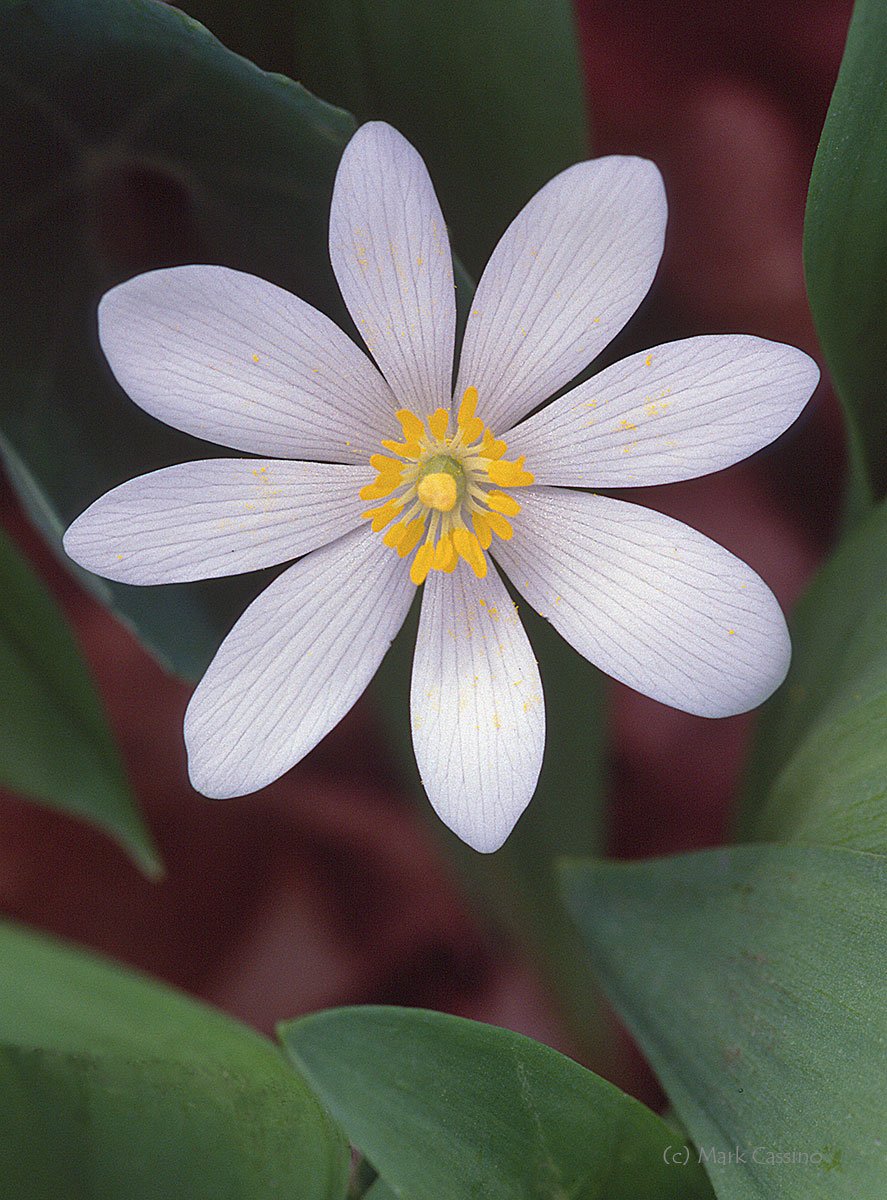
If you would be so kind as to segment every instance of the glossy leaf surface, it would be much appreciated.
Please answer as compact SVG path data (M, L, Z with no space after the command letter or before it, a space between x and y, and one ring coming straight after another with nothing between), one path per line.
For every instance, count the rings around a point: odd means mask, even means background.
M813 845L734 847L635 863L575 862L565 864L562 877L564 897L586 941L602 983L660 1079L677 1114L696 1145L721 1200L854 1200L887 1192L887 1141L883 1099L887 1085L887 858Z
M150 835L137 809L85 663L63 616L30 567L5 534L0 533L0 774L0 783L13 791L94 823L119 841L143 869L155 875L161 869Z
M345 1140L309 1088L270 1042L212 1009L113 965L14 926L0 926L0 1173L5 1194L23 1200L167 1200L173 1196L197 1200L343 1200L348 1162Z
M94 499L121 481L162 465L219 452L206 444L175 432L136 408L114 381L98 346L95 314L99 296L119 281L153 267L185 262L221 263L269 278L340 320L344 313L326 253L329 203L338 156L355 126L352 119L284 78L266 74L225 48L197 23L171 7L148 0L4 0L0 5L0 93L4 109L0 143L6 183L0 203L0 443L10 477L43 531L57 546L64 527ZM196 679L263 576L142 590L84 576L97 594L128 622L159 657L179 673Z
M623 1200L690 1200L712 1196L703 1171L692 1162L685 1166L665 1161L670 1147L681 1157L683 1140L644 1106L558 1052L513 1032L438 1013L399 1008L352 1008L327 1011L284 1025L280 1032L285 1048L393 1192L417 1200L559 1200L563 1198Z
M812 173L808 197L804 245L805 268L811 308L832 380L846 412L851 465L851 500L859 512L872 491L882 496L887 485L883 451L887 429L887 395L884 388L884 363L887 352L887 238L887 90L884 85L884 63L887 56L887 11L880 0L856 0L841 68L828 112Z

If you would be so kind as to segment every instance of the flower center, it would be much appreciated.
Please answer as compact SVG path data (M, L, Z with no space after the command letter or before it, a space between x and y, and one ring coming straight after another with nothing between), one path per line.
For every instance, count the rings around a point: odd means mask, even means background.
M421 475L417 483L417 495L420 502L429 507L442 512L451 512L456 505L459 498L458 489L454 475L446 471L436 471Z
M532 485L534 476L523 468L523 458L511 462L503 458L508 448L474 414L479 394L470 386L462 399L453 436L448 436L450 414L440 407L424 421L407 408L397 412L405 442L385 441L381 444L396 457L373 455L370 463L379 473L374 483L361 489L361 498L368 501L386 499L384 503L363 513L377 533L387 528L383 540L403 558L416 551L410 570L413 583L421 584L431 569L453 572L461 556L481 579L488 571L484 551L490 548L493 534L507 540L514 533L508 519L520 512L520 503L508 492L499 490Z

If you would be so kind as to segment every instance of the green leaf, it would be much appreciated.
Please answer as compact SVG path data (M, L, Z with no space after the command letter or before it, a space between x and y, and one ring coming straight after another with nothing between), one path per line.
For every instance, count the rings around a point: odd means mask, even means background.
M364 1195L364 1200L403 1200L403 1194L397 1195L387 1184L385 1180L380 1177L376 1179Z
M394 1193L415 1200L561 1200L566 1197L624 1200L709 1197L711 1193L703 1172L691 1161L685 1168L665 1161L670 1146L678 1159L685 1143L646 1107L550 1048L507 1030L433 1012L383 1007L330 1010L286 1024L279 1030L285 1047L355 1143L365 1153Z
M4 533L0 536L0 784L61 810L89 820L116 838L143 869L154 876L162 871L154 846L125 780L122 766L85 664L64 618L29 566Z
M430 168L456 251L476 278L500 234L533 193L561 169L588 156L588 138L574 20L569 0L425 0L420 4L399 0L282 0L263 11L261 20L236 0L191 0L188 9L227 42L263 65L287 72L318 94L350 110L359 121L384 118L415 143Z
M112 378L97 344L95 309L102 292L137 272L177 262L216 262L253 272L288 288L339 320L345 317L327 253L328 209L335 169L355 122L286 79L266 74L226 49L192 19L156 0L0 0L0 153L5 179L0 205L0 443L13 482L46 535L58 547L62 530L91 501L121 481L162 465L219 452L155 421L130 402ZM89 578L88 582L168 665L185 676L198 677L230 625L267 576L144 589Z
M815 323L834 385L846 411L851 467L851 499L858 514L873 493L883 494L887 483L883 449L887 435L887 394L884 387L884 363L887 356L887 170L887 89L884 85L884 63L887 58L887 10L881 0L856 0L844 55L813 168L807 204L804 250L808 292Z
M605 989L652 1065L712 1177L719 1200L855 1200L887 1194L887 1124L883 1105L887 1086L887 860L877 856L823 847L791 845L730 848L637 863L571 862L563 868L564 897L584 935Z
M887 503L882 503L843 543L814 579L793 616L794 659L786 684L762 712L748 778L743 835L768 840L805 840L887 853L887 563Z
M205 1200L343 1200L347 1183L347 1148L342 1135L311 1091L271 1042L208 1007L95 958L11 926L0 926L0 1171L4 1194L19 1200Z

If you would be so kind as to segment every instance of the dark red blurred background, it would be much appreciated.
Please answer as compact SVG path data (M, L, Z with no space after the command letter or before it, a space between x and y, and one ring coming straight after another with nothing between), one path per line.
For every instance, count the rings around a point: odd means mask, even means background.
M475 921L397 781L372 712L364 702L297 769L258 796L218 804L199 797L187 785L181 724L189 689L169 677L56 564L5 491L3 522L30 556L74 623L106 703L131 776L168 868L163 883L149 884L105 837L78 823L16 798L0 797L0 909L7 914L110 953L221 1006L268 1032L279 1019L336 1003L416 1003L509 1026L569 1051L574 1046L534 969L514 947ZM718 331L751 332L819 353L805 298L801 257L804 205L810 169L840 59L851 9L850 0L791 0L720 4L695 0L577 0L595 152L651 156L664 173L672 215L654 317L661 339ZM645 491L643 497L715 538L760 571L788 610L829 545L839 504L843 451L839 410L826 382L799 426L768 453L711 478ZM720 842L750 728L747 716L712 722L679 713L613 684L610 729L614 853L627 856L682 850ZM650 1098L649 1084L630 1053L617 1071L619 1082Z

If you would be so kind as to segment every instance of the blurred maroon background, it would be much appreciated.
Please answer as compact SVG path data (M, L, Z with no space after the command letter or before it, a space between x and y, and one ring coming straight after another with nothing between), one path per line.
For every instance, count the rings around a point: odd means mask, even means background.
M570 1052L572 1044L538 978L519 952L473 920L411 805L401 796L372 712L364 702L287 778L257 796L218 804L196 796L187 785L181 723L189 689L170 678L58 567L4 491L3 517L73 621L92 666L133 780L167 866L166 880L150 885L106 838L81 824L13 797L0 798L0 907L5 913L102 950L203 997L269 1032L277 1020L338 1003L418 1003L512 1027ZM804 292L801 252L805 189L850 20L850 0L790 0L719 5L699 0L577 0L596 153L636 153L653 158L664 172L672 217L655 306L656 340L714 331L749 332L789 342L819 356ZM839 411L826 382L796 430L751 463L689 484L644 490L643 501L664 509L720 541L761 573L788 610L830 542L839 501L843 452ZM685 715L612 685L611 750L614 853L630 856L689 849L721 840L751 721L746 716L713 722ZM650 1098L649 1082L629 1052L617 1080Z

